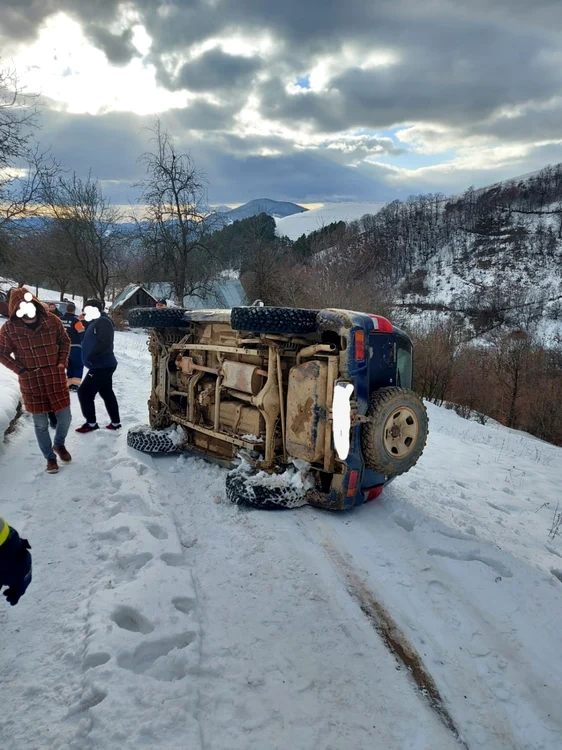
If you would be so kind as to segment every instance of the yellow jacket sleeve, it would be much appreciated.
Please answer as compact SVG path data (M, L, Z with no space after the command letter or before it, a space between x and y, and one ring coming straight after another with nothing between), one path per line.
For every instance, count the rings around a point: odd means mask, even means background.
M8 538L10 533L10 528L6 522L0 517L0 547L4 544Z

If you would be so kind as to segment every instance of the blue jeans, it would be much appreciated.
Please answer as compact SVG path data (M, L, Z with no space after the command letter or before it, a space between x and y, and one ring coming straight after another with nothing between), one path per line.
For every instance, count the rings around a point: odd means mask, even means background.
M35 429L36 437L41 451L47 460L56 459L56 455L53 450L53 446L49 432L49 421L47 413L32 414ZM54 441L54 446L59 447L64 446L66 437L70 427L72 417L70 406L56 413L57 425Z

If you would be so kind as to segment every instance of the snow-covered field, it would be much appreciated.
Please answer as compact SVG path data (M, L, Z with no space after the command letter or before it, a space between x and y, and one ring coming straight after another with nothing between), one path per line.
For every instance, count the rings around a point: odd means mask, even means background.
M34 582L16 609L0 606L1 745L12 750L399 750L437 750L467 747L471 750L554 750L560 747L562 676L562 538L548 536L562 487L562 451L515 431L461 420L454 412L429 406L431 437L419 465L387 487L381 499L352 513L331 514L311 508L275 513L242 510L225 502L223 470L193 458L150 458L127 449L125 433L70 434L68 446L75 459L55 476L47 476L27 417L0 454L0 512L30 540L34 556ZM125 426L146 421L150 366L143 334L116 334L119 367L115 378ZM409 670L389 650L379 633L381 617L391 624L392 636L417 653L440 695L443 707L418 687ZM75 424L79 423L78 404L73 401Z
M383 202L341 202L343 203L326 204L319 208L296 214L276 220L277 234L281 236L288 236L291 240L295 240L303 234L307 235L332 223L340 221L350 222L361 218L366 214L376 214L387 204Z

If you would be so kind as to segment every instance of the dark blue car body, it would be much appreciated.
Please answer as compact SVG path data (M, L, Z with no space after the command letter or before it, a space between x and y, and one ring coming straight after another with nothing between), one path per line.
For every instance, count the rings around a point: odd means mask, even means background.
M346 354L347 370L343 372L345 380L354 386L353 398L358 415L366 416L371 394L378 389L390 386L412 387L413 346L408 336L383 317L348 311L325 309L318 314L319 327L322 332L333 331L347 341ZM319 503L324 507L341 510L350 509L378 496L383 487L392 480L368 468L365 463L361 446L361 421L352 426L349 455L345 461L347 470L343 480L343 486L328 490ZM358 332L364 332L364 353L361 357L355 344Z

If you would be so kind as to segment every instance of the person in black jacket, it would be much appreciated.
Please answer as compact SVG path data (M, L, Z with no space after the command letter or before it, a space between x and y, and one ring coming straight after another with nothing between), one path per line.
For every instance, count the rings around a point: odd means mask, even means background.
M78 394L83 415L86 421L76 432L84 434L99 429L96 419L95 402L95 397L99 393L104 402L111 421L106 428L110 430L117 430L121 428L118 403L112 387L112 378L117 366L117 361L114 354L114 327L110 318L103 310L101 302L95 298L85 301L84 310L88 321L88 308L94 308L97 312L95 319L91 320L86 329L82 342L82 356L83 364L89 371L78 390Z
M0 589L7 587L3 593L10 605L15 606L31 582L32 578L32 560L29 552L30 546L27 540L21 539L17 531L10 526L0 517Z
M77 391L81 383L83 371L82 352L82 341L85 329L84 326L76 314L76 307L74 303L69 302L66 307L66 311L61 320L71 341L71 347L67 371L67 380L70 391Z

